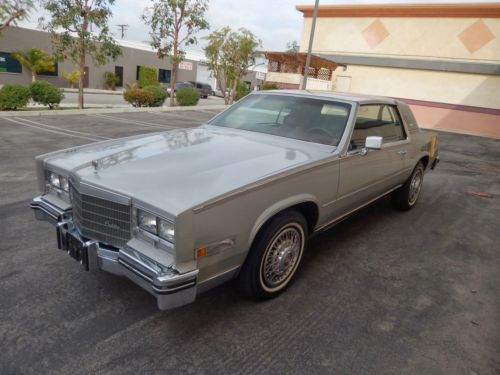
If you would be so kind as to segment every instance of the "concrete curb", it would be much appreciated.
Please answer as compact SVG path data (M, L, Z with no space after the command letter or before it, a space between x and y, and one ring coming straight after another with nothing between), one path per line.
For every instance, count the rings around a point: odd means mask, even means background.
M143 107L139 108L129 107L103 108L97 108L78 110L80 109L68 110L54 110L32 111L10 111L0 112L0 118L5 117L30 117L47 116L70 115L93 114L119 113L138 112L176 112L181 111L204 110L221 110L229 107L225 105L197 105L199 106L179 107L180 106L172 107Z

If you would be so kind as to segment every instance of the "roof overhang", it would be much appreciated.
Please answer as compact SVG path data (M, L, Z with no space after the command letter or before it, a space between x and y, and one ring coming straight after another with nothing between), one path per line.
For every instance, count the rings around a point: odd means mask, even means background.
M346 5L320 5L318 9L318 17L410 17L425 17L470 18L500 18L500 3L448 3L420 4L416 3L408 4L368 4ZM297 5L296 9L304 14L305 18L313 16L314 5Z
M306 53L294 52L283 52L265 51L260 52L264 55L267 60L277 61L283 63L287 63L293 65L305 66L307 55ZM323 58L319 56L313 54L311 56L310 67L316 69L329 69L333 71L340 65L330 59Z

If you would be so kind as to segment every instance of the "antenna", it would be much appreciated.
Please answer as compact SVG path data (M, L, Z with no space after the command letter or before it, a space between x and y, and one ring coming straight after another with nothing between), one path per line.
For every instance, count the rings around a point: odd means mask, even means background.
M122 40L125 36L125 34L129 26L130 25L124 24L118 24L117 26L121 33L121 38Z

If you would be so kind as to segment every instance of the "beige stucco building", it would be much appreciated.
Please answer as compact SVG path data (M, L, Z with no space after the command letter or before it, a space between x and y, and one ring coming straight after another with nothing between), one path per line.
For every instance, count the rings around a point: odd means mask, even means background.
M334 90L390 96L407 100L416 107L428 107L435 108L436 117L442 117L438 110L457 110L482 114L477 121L486 121L486 126L494 127L500 137L500 3L461 4L381 4L359 5L320 5L313 45L313 53L341 64L346 64L347 68L338 67L332 76L331 85ZM297 6L304 16L303 28L300 44L302 53L307 50L311 27L313 11L313 6ZM438 121L427 118L427 122Z

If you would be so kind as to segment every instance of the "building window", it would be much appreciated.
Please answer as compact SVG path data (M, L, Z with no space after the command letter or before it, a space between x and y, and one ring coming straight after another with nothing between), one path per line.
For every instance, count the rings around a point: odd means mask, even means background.
M22 73L22 66L14 57L13 58L9 52L0 52L0 72L15 73Z
M38 72L38 75L47 76L58 76L58 63L56 62L54 62L54 70L52 71L42 71Z
M141 66L137 65L136 70L136 81L140 80L139 79L139 75L140 67Z
M158 80L161 83L170 83L171 77L171 70L159 69Z

